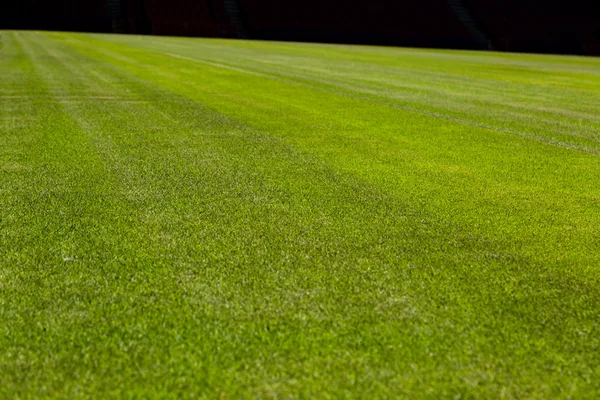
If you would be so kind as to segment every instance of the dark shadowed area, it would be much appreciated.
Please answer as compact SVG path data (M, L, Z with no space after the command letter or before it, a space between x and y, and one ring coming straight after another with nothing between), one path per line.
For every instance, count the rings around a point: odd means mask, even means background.
M20 29L127 33L182 36L241 38L272 40L344 43L507 51L600 55L600 2L592 0L403 0L348 1L340 0L176 0L7 0L0 7L0 29Z

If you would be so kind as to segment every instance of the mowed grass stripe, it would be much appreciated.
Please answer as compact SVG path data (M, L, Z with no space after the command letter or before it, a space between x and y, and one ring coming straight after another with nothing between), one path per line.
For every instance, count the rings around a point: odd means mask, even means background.
M539 64L523 56L522 66L516 67L502 58L497 59L499 67L474 68L465 61L472 59L461 55L444 60L444 70L436 58L434 63L426 59L428 53L411 51L397 52L397 58L387 57L383 63L373 54L368 63L355 58L348 62L347 56L340 60L329 56L335 49L315 53L328 58L315 65L314 60L305 56L299 57L289 44L287 49L263 51L252 45L253 58L248 48L224 52L213 42L192 45L182 39L174 43L168 39L163 38L151 44L141 40L132 41L136 46L153 51L161 50L167 54L220 65L254 74L289 81L379 102L439 117L478 125L540 139L549 138L551 143L566 145L571 144L586 148L597 149L600 127L595 106L600 88L592 68L582 73L567 72L557 63L548 63L543 71L532 69ZM574 80L573 84L551 84L553 78L560 82L566 79ZM526 73L523 79L515 80L515 70ZM413 60L415 52L420 55L418 64ZM111 42L122 38L106 37ZM431 53L429 58L435 57L438 53ZM543 75L545 80L534 79ZM582 117L587 124L581 124Z
M419 95L421 104L427 102L427 106L410 104L405 93L398 99L381 96L382 92L397 93L398 89L406 91L407 87L403 85L390 88L389 82L371 84L369 89L357 90L356 81L345 77L341 79L306 77L296 73L283 75L278 72L267 72L263 70L251 69L221 62L209 61L166 52L164 55L217 67L320 90L343 95L353 98L372 102L378 105L391 107L432 117L527 138L564 148L595 154L600 154L596 144L599 140L598 134L600 123L596 122L597 114L553 108L549 107L532 106L527 103L518 104L508 103L473 101L470 107L464 107L469 100L461 99L461 110L457 112L447 108L457 103L438 91L424 90L415 90ZM494 113L484 120L478 119L474 120L470 117L477 106L494 107ZM518 118L527 119L528 125L525 129L509 124L497 125L500 120L511 122ZM549 137L539 133L555 130L560 129L556 134ZM582 127L581 116L590 120L589 127ZM431 103L438 99L440 105L432 108ZM530 114L539 114L538 118L532 119ZM413 103L416 96L411 96ZM237 62L245 63L243 59Z
M45 197L39 208L30 208L10 191L0 199L19 217L0 220L5 244L20 241L3 233L15 227L38 241L1 262L3 321L27 315L19 324L6 324L1 367L4 394L90 396L122 395L257 396L438 396L465 395L523 397L593 395L596 391L598 293L597 208L597 157L419 115L283 82L254 79L245 74L112 44L80 35L3 33L2 71L14 68L4 57L8 52L24 73L8 74L10 95L44 93L32 107L52 120L32 120L26 132L37 143L29 149L31 177L3 173L4 180L27 196ZM24 102L9 113L26 116L32 110ZM32 220L54 227L42 235ZM106 97L123 98L122 104Z

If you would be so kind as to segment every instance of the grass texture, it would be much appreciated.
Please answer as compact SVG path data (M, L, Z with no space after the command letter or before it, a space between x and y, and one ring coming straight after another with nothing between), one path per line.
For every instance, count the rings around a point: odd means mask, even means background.
M598 398L600 391L600 59L569 57L310 44L30 32L0 32L0 398L164 398Z

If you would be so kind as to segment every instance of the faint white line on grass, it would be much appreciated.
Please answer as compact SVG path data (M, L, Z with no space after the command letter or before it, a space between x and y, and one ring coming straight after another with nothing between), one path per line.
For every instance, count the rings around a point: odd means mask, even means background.
M197 59L168 52L156 52L159 54L164 54L172 57L234 71L281 81L322 91L341 95L352 98L419 114L466 125L521 137L523 138L537 141L541 143L570 150L574 150L596 155L600 155L600 149L592 147L579 145L562 141L557 139L528 133L516 130L499 127L493 125L456 117L432 111L424 110L409 106L387 101L379 100L369 97L355 94L342 90L330 89L320 86L294 80L277 75L240 68L217 62Z
M230 66L226 64L204 60L200 60L168 52L156 52L159 54L164 54L168 55L172 57L194 62L197 62L205 64L216 67L254 75L261 76L269 78L278 79L275 75L263 73L258 72L241 68ZM280 80L285 80L284 78Z

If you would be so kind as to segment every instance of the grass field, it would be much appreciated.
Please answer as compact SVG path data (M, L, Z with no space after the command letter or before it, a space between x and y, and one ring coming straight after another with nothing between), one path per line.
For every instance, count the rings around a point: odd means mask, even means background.
M600 59L332 45L30 32L0 32L0 398L312 397L413 398L598 398L600 391Z

